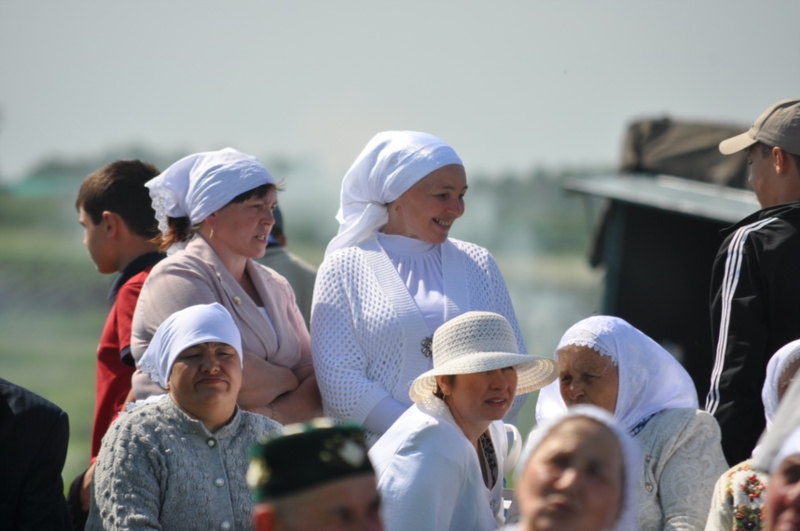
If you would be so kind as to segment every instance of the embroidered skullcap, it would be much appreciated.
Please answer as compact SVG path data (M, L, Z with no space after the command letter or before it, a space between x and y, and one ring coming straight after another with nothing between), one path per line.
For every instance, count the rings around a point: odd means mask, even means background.
M698 409L698 403L696 389L690 376L677 360L661 346L646 335L622 319L609 316L592 316L577 323L567 330L558 345L555 356L558 360L558 351L568 346L590 347L600 355L610 357L619 372L619 384L614 419L629 431L649 416L665 409L684 408ZM539 421L561 415L567 408L560 391L560 383L556 381L542 389L537 402L536 415Z
M433 337L432 349L433 369L426 372L415 379L410 388L409 395L413 402L420 402L433 395L437 387L435 376L465 374L495 370L514 366L517 372L517 382L516 395L526 394L541 388L556 379L559 373L559 366L553 359L519 353L514 332L506 318L496 313L473 311L463 314L445 323L436 330Z
M243 363L240 332L227 309L219 303L191 306L173 313L159 326L139 363L139 368L161 386L166 388L173 365L179 354L188 348L202 343L213 342L224 343L233 347L239 356L241 366Z
M604 409L591 405L578 405L564 411L559 415L544 421L537 426L530 434L518 463L516 474L518 488L522 488L520 484L523 472L530 457L533 453L552 431L555 427L570 419L581 417L587 417L604 425L613 433L620 447L623 460L624 474L622 503L617 522L611 531L633 531L637 529L636 522L636 509L638 505L636 498L637 486L637 479L642 473L642 460L640 447L622 426Z
M246 478L255 502L268 501L308 490L330 482L364 474L375 474L368 456L363 429L354 425L335 425L331 419L319 418L308 423L285 426L281 434L270 436L256 443L250 450L250 463Z
M762 401L764 405L767 429L771 428L772 424L772 419L777 409L779 402L778 393L779 381L781 376L796 360L800 359L800 340L795 340L782 347L771 357L766 370L766 377L762 389Z
M387 205L397 199L415 184L433 171L451 164L463 165L462 161L451 147L433 135L410 131L386 131L374 136L359 155L344 177L342 184L340 206L336 218L340 225L337 236L332 239L326 250L326 256L336 250L356 245L376 232L388 222Z
M196 225L227 204L238 195L263 185L276 183L275 179L255 157L244 154L232 148L226 148L222 150L199 153L187 156L171 165L161 174L147 182L145 186L149 188L160 231L165 235L168 229L167 218L189 217L191 225Z
M769 468L769 473L773 474L776 472L783 460L792 455L800 453L800 427L796 427L786 438L780 448L771 461Z

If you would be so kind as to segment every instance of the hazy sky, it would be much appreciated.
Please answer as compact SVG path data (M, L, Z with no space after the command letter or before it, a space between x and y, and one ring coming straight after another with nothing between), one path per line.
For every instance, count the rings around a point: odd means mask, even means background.
M229 145L260 156L309 156L329 178L338 180L372 134L385 129L415 129L434 133L453 145L471 171L524 170L538 164L616 163L626 122L636 117L666 114L686 118L718 119L748 125L765 107L782 98L800 96L800 5L799 1L532 1L263 1L142 1L114 2L2 0L0 4L0 175L12 180L46 155L89 156L135 142L163 151L216 149Z

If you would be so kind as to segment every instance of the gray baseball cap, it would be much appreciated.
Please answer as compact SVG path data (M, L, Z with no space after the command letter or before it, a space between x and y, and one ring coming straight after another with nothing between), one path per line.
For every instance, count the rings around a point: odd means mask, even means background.
M800 155L800 99L787 99L774 104L761 114L747 132L741 134L723 141L719 145L719 149L722 154L729 155L743 150L758 142L771 146L776 146L792 154Z

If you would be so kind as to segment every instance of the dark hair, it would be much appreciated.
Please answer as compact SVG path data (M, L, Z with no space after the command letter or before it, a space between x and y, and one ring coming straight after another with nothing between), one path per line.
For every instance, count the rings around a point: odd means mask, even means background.
M756 143L760 148L762 157L766 157L770 155L772 151L773 147L761 142ZM797 171L800 173L800 155L799 155L783 150L793 161Z
M151 238L158 236L159 232L148 189L143 184L158 175L159 171L153 164L137 160L118 160L107 165L87 176L81 185L75 205L79 211L82 207L96 225L101 222L104 210L115 213L121 217L131 231L142 237Z
M186 240L195 232L199 229L199 224L191 227L189 217L178 217L180 218L167 217L167 222L168 228L167 233L163 235L163 239L158 236L154 241L160 244L160 250L163 252L172 245ZM271 190L280 191L284 190L279 185L268 183L244 192L236 196L224 206L237 203L242 203L252 198L264 198Z
M438 398L444 400L444 396L442 391L439 386L438 381L436 384L436 389L433 394ZM455 380L456 375L445 375L444 377L448 385L452 385Z

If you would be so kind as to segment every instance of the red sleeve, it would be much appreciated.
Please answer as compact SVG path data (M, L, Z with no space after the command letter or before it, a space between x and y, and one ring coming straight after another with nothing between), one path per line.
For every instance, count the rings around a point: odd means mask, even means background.
M116 319L117 335L119 343L119 354L122 361L127 364L133 364L133 360L130 353L132 322L133 316L142 287L150 269L150 268L134 276L121 287L116 297Z

